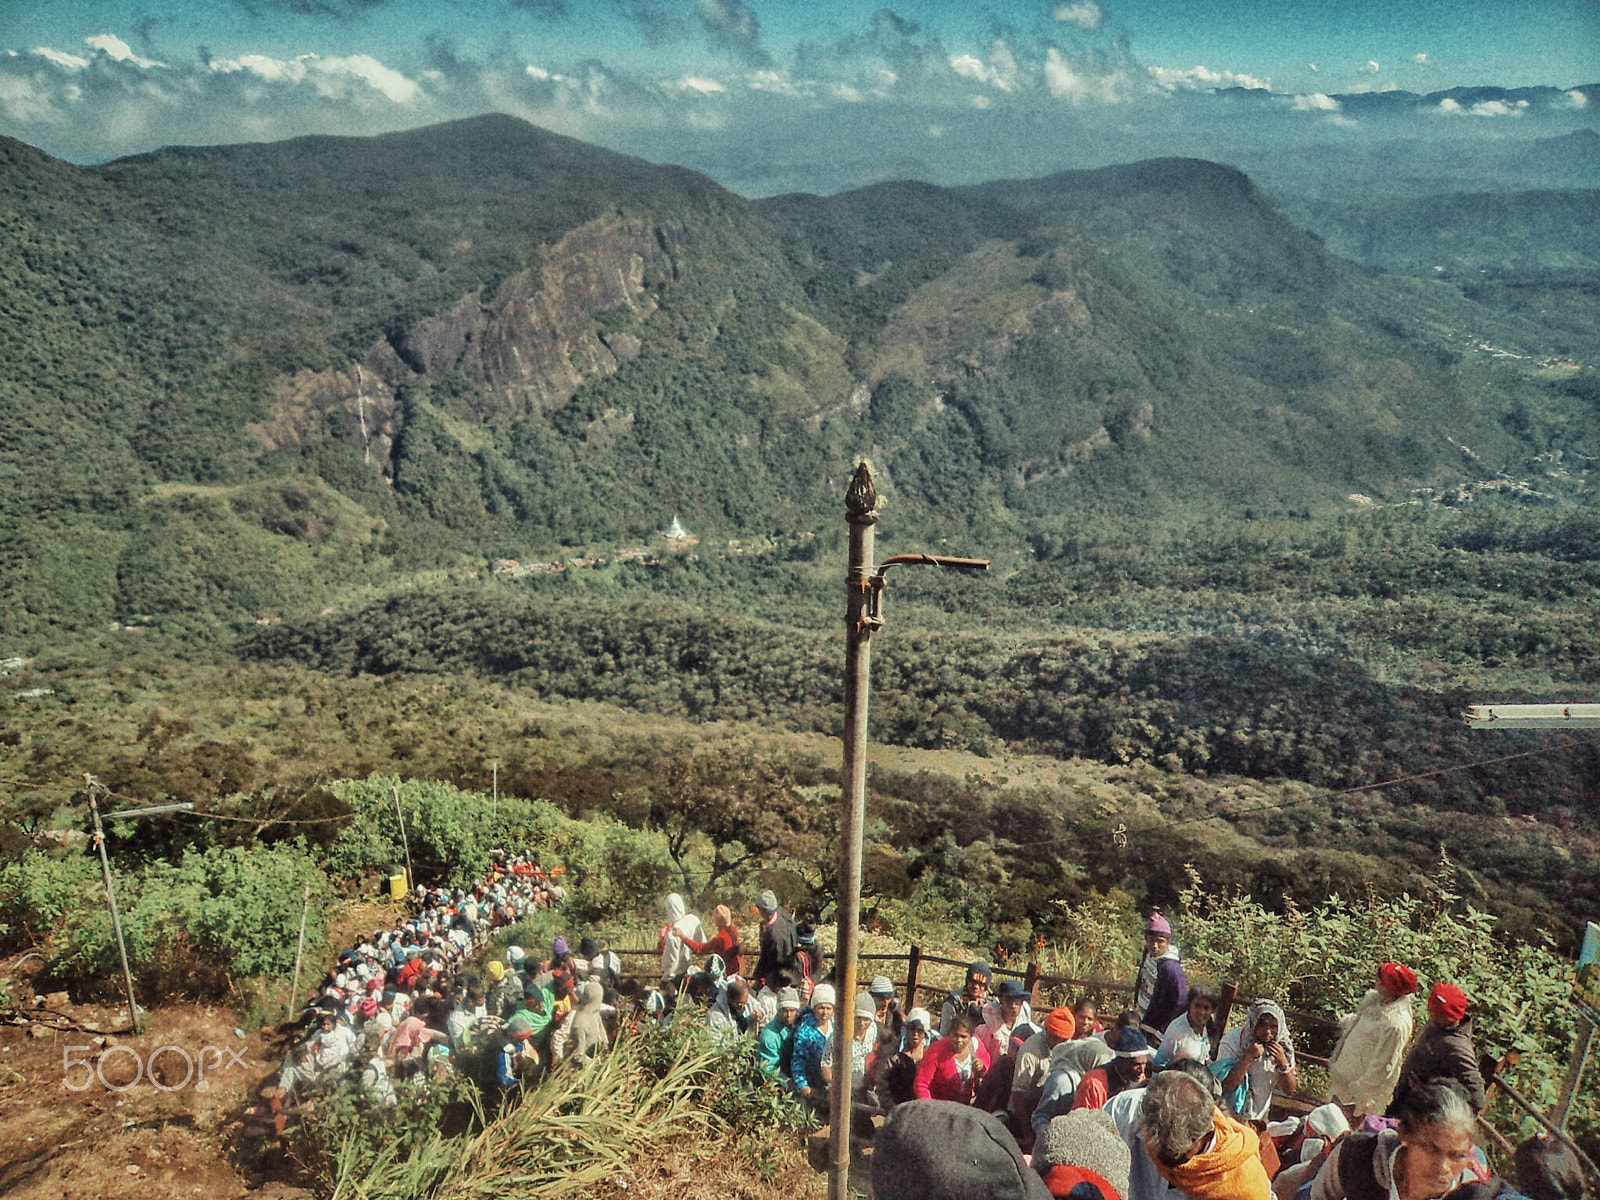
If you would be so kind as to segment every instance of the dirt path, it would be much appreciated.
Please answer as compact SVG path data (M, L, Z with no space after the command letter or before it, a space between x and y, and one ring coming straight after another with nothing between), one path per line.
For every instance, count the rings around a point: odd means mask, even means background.
M236 1160L242 1113L250 1094L281 1058L259 1034L236 1036L236 1015L227 1008L169 1004L147 1015L147 1030L136 1037L126 1031L126 1009L66 1004L57 995L46 1008L28 1008L0 1028L0 1194L16 1200L180 1200L188 1195L213 1200L238 1196L263 1180ZM273 1185L252 1196L308 1195ZM145 1066L154 1058L154 1080Z

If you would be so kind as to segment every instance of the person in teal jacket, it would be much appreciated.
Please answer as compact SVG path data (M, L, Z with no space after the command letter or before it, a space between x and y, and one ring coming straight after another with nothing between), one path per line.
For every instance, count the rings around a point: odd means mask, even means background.
M768 1077L789 1087L791 1081L792 1058L796 1028L801 1005L798 991L793 988L784 988L779 992L777 1016L764 1026L757 1040L756 1055L758 1064Z

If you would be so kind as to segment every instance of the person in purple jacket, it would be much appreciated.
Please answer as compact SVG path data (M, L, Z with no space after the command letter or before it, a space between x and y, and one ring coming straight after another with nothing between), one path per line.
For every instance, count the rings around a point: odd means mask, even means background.
M1187 1009L1188 986L1178 949L1171 944L1172 926L1159 912L1153 912L1145 928L1145 947L1137 978L1135 1006L1140 1015L1141 1026L1154 1045L1158 1045L1170 1023Z

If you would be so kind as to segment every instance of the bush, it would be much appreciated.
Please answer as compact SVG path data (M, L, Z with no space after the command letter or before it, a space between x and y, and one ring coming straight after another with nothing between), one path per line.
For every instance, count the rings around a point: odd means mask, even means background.
M171 991L206 994L230 990L234 976L286 973L293 964L305 887L311 887L312 903L307 911L306 936L310 946L324 942L331 892L326 878L303 844L185 851L178 863L157 862L139 872L117 872L118 899L131 967L144 989L161 995ZM27 946L43 950L49 975L86 985L116 979L120 969L114 928L103 891L99 864L88 855L57 857L35 850L0 870L0 937L8 947Z
M447 783L374 774L363 780L340 780L328 788L355 816L340 831L328 850L328 870L338 878L356 878L368 872L399 873L406 867L408 846L417 881L454 881L481 876L487 867L489 853L499 841L504 822L498 820L490 798L479 792L467 792ZM399 819L402 814L405 822L403 838Z
M1378 964L1393 959L1413 967L1422 982L1414 1002L1418 1027L1427 1019L1421 1003L1434 982L1453 981L1470 997L1478 1051L1498 1059L1515 1050L1521 1061L1506 1070L1507 1078L1542 1111L1551 1108L1558 1097L1578 1021L1569 1000L1574 965L1549 947L1505 940L1494 934L1495 916L1459 902L1447 863L1426 895L1385 898L1374 895L1352 901L1336 896L1309 910L1289 904L1282 914L1270 912L1248 896L1208 896L1192 870L1190 887L1183 893L1181 923L1177 932L1187 967L1200 976L1239 986L1241 997L1274 999L1287 1008L1334 1020L1353 1009L1373 982ZM1592 1137L1600 1118L1600 1097L1580 1091L1573 1115L1573 1128ZM1525 1123L1520 1111L1500 1101L1491 1110L1513 1128Z

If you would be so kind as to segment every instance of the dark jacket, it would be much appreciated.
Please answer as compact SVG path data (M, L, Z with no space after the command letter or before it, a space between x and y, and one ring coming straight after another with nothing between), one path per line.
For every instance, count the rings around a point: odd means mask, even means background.
M1477 1056L1473 1045L1471 1017L1454 1026L1444 1027L1429 1022L1402 1065L1401 1077L1388 1111L1389 1116L1396 1114L1404 1098L1411 1089L1434 1081L1448 1079L1455 1080L1464 1088L1473 1111L1481 1112L1486 1104L1485 1083L1477 1064Z
M778 991L787 986L797 986L799 981L793 968L797 944L795 923L787 912L780 909L770 925L763 925L760 934L760 952L754 975L755 980Z
M1179 959L1174 956L1158 959L1156 966L1157 973L1155 987L1148 1007L1141 1017L1141 1025L1160 1037L1176 1017L1187 1010L1188 988L1186 974Z

